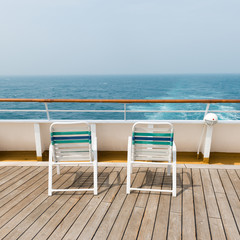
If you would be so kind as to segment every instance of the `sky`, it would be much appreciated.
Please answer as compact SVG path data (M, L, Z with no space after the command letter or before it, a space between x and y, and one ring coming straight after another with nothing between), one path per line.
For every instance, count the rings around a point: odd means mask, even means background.
M0 75L61 75L150 74L219 73L240 73L240 0L234 0L142 0L0 0Z

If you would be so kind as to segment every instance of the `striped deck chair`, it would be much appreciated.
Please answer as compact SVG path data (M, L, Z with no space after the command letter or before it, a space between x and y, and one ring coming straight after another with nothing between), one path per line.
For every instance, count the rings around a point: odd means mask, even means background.
M97 193L97 140L95 132L95 125L91 125L86 122L80 121L82 122L67 122L69 123L58 122L51 124L50 128L51 138L51 142L49 150L49 172L48 191L48 195L51 196L53 191L93 191L95 196ZM60 166L65 165L77 165L80 164L92 164L93 168L93 177L94 187L87 189L52 189L52 170L53 166L57 166L57 174L60 174Z
M176 196L176 148L175 144L173 140L173 127L171 123L165 122L160 123L158 122L138 122L133 125L132 132L132 137L129 137L128 144L128 151L127 174L127 194L130 194L131 189L132 190L157 191L167 192L171 192L174 197ZM134 164L145 164L148 166L155 166L161 164L167 165L167 172L169 176L172 168L172 189L170 190L149 189L143 188L132 188L130 184L131 178L132 168Z

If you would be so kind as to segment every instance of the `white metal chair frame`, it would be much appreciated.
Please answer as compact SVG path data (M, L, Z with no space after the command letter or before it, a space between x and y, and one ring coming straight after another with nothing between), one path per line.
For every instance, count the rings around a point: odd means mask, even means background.
M50 128L50 132L52 132L53 127L59 124L64 125L64 124L68 125L81 124L83 123L89 126L91 130L91 139L92 143L90 144L91 148L90 150L91 152L91 160L89 161L75 161L77 162L71 161L57 161L54 154L54 147L51 143L49 149L49 167L48 188L48 195L52 197L52 192L67 191L93 191L96 196L98 192L98 184L97 177L98 173L97 168L98 159L97 154L97 145L96 128L95 124L93 124L89 125L89 123L84 121L80 121L76 122L56 122L51 124ZM52 172L53 166L56 166L57 170L57 174L60 174L60 166L63 165L71 166L74 165L83 165L81 164L85 164L87 165L91 164L93 167L93 188L89 188L85 189L84 188L76 189L53 189L52 186Z
M134 147L132 141L132 137L129 136L128 141L128 145L127 166L127 184L126 193L129 194L131 190L147 191L158 192L171 192L174 198L176 195L176 146L173 140L173 143L171 147L171 152L172 152L171 156L168 161L169 162L161 162L161 160L152 162L146 161L135 161L134 156ZM134 164L145 164L149 166L153 167L157 165L167 165L167 175L170 175L171 171L171 166L172 168L172 190L158 189L139 188L135 188L131 187L131 178L132 168ZM173 134L173 127L171 123L165 122L138 122L134 124L132 128L132 132L134 132L135 126L139 124L152 125L169 125L171 128ZM145 159L148 160L152 160L150 159Z

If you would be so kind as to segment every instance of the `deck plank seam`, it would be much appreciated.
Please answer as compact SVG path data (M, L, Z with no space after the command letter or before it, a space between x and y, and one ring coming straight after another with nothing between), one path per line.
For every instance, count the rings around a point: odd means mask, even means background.
M104 220L104 219L109 211L117 196L119 194L120 190L125 183L126 181L126 175L122 182L121 185L120 185L118 190L111 202L103 201L102 202L110 203L109 207L103 217L100 223L97 228L92 237L93 240L97 232ZM121 171L125 171L125 169L126 168L122 167ZM122 201L122 206L126 198L125 196L123 203ZM115 221L117 217L118 216L116 216ZM112 229L110 229L109 234L111 230ZM117 175L120 175L120 171L119 174Z
M5 189L1 190L1 193L5 193L3 192L7 191L6 193L0 197L0 201L1 200L7 196L9 194L16 190L24 184L25 184L31 179L38 173L39 173L43 170L36 168L32 171L31 170L33 168L32 166L29 170L29 167L26 171L30 170L31 171L26 174L27 175L22 176L22 178L20 179L14 180L17 181L15 185L14 183L11 185L7 185ZM7 190L8 190L10 191L8 192ZM31 177L32 174L33 176ZM29 179L27 178L30 177ZM34 173L35 175L33 175ZM10 190L9 189L10 187Z
M212 239L212 233L211 231L209 217L210 219L208 212L208 208L206 199L205 194L206 196L203 183L202 174L203 173L199 170L201 184L201 188L203 193L204 203L205 208L207 217L208 225L210 235L210 239ZM208 169L207 171L209 171Z
M8 179L8 177L12 176L10 175L5 179L5 181L1 183L0 184L0 191L2 192L8 188L10 187L8 186L12 184L11 183L13 180L16 181L16 176L13 176L13 177ZM20 176L26 172L28 173L28 170L33 167L27 167L25 170L23 167L21 170L23 169L23 171L22 171L18 174L17 175L17 179L20 178L20 179L26 176L28 174L26 174L22 176ZM18 172L20 171L16 171L14 173ZM1 196L0 199L2 198ZM4 187L6 188L3 188ZM4 189L1 189L2 188Z
M10 204L8 203L13 200L25 191L26 191L26 189L22 189L17 195L15 195L5 203L4 204L0 206L0 209L4 207L6 204ZM45 184L45 180L43 183L38 186L36 186L36 188L32 190L29 194L25 196L22 200L27 197L40 186L43 186L41 185ZM27 184L27 182L31 180L38 175L39 175L43 172L47 170L48 169L42 169L44 170L38 173L26 182L26 186ZM33 183L29 186L27 187L33 187L31 186L39 184L35 182ZM45 173L47 174L45 174L40 178L44 178L48 173ZM4 216L8 211L6 212L2 215L0 217ZM16 204L12 206L13 207L17 206L16 205ZM18 189L18 188L14 190L11 193L16 190ZM7 197L7 196L8 195L4 196ZM21 187L20 185L19 188ZM10 208L9 210L11 210Z
M48 219L48 220L42 227L35 235L34 237L38 236L37 235L47 224L62 208L66 203L67 205L67 201L77 192L74 192L70 194L69 199L64 202L60 208L56 211L52 217ZM80 175L79 175L77 179L75 179L73 183L72 184L72 185L78 181L81 177L85 173L91 168L89 167ZM90 173L89 175L80 186L81 188L92 176L93 178L93 173ZM83 193L82 192L80 198L72 205L74 206L76 205L79 200L80 202L80 200L86 192ZM55 200L55 202L62 196L65 194L63 193L62 192L59 198ZM39 217L44 214L44 212L39 216ZM48 208L44 211L46 212ZM93 185L92 183L90 187Z
M122 166L121 169L118 173L110 187L109 187L105 193L103 198L99 204L98 205L94 212L93 212L91 216L88 220L88 221L85 225L81 232L78 236L77 239L79 238L81 234L84 230L88 223L91 219L94 214L97 210L99 206L102 202L110 204L107 209L107 210L102 218L100 222L91 239L93 239L103 220L110 208L116 196L120 189L120 187L114 197L112 202L104 201L103 200L105 196L106 196L108 192L114 184L115 181L118 177L123 170L124 172L124 168ZM121 187L124 182L125 180L125 179L124 177L123 183L122 182ZM112 172L117 168L116 166L113 170Z
M181 197L181 239L183 239L183 169L181 169L181 178L180 176L181 181L181 194L182 192ZM180 194L180 193L176 193L179 194Z
M76 218L69 227L65 233L62 238L63 239L72 227L77 220L81 214L86 208L88 205L87 203L85 206L81 211ZM98 171L98 179L106 169L108 167L104 167L104 169L99 173ZM98 189L101 187L105 180L101 183L100 187L98 184ZM92 197L88 200L88 204L93 198L93 196L91 196ZM113 167L111 171L112 173L113 169ZM59 223L57 227L61 224ZM80 200L75 204L76 205ZM86 193L85 191L84 196ZM64 220L63 218L62 222ZM49 236L50 237L52 234Z
M161 195L164 193L160 192L159 195L157 206L156 213L154 220L154 222L152 234L151 239L153 239L154 234L154 230L156 226L156 222L157 216L158 211L161 199ZM160 184L161 189L162 189L164 181L164 179L166 172L166 168L164 168L163 175L161 182L161 186Z
M138 192L137 195L135 202L130 215L128 219L128 221L125 228L123 233L122 238L123 240L123 236L124 236L129 222L133 213L133 211L136 206L136 204L140 194L140 191L136 191ZM139 231L140 231L143 218L145 214L145 209L146 209L144 206L144 211L139 225L136 239L137 239L139 235ZM146 173L143 180L141 186L139 187L142 187L145 180L147 176L147 173L150 168L147 168Z
M126 195L123 202L122 203L122 204L118 212L112 225L110 229L106 238L107 239L108 239L110 235L114 225L115 225L115 224L122 209L126 200L128 195ZM136 178L138 173L139 173L140 168L139 167L134 169L137 169L135 174L134 177L133 179L132 177L132 183L134 182ZM122 237L123 239L124 234Z
M138 239L138 237L140 232L141 226L142 228L142 224L146 211L146 210L148 203L150 195L150 191L149 193L146 194L148 194L146 203L143 209L144 209L144 210L141 221L139 225L137 236ZM154 174L154 176L151 183L151 188L152 188L156 175L157 169L156 167ZM124 236L126 229L126 227L123 235ZM139 193L137 198L138 200L139 195ZM146 172L145 179L147 174ZM128 223L130 219L131 218L129 218ZM149 167L148 170L150 169ZM133 206L136 207L138 206ZM135 203L136 205L136 202ZM132 213L131 214L132 216Z
M54 232L61 224L72 210L80 201L86 194L88 192L81 192L81 196L72 206L65 215L66 216L62 217L61 221L59 221L55 228L54 228L50 234L49 233L48 240L51 237ZM62 238L65 236L76 220L81 213L85 208L87 205L86 203L86 205L78 215L71 225L70 224L67 230ZM85 179L84 183L81 184L81 186L87 182L87 180L93 176L93 173L92 173L86 178L88 179ZM98 172L98 177L100 177L102 173L107 169L105 168L100 172ZM60 206L62 207L58 210L60 211L60 209L67 203L66 201L63 206ZM91 196L91 197L88 201L87 203L91 200L93 196ZM73 196L75 192L74 191L71 195L71 197ZM53 218L58 211L51 217ZM91 187L93 184L93 183L89 186ZM90 168L91 170L91 167L87 168L89 169ZM46 224L48 224L47 222Z
M121 239L123 239L124 235L126 230L131 217L133 212L133 210L137 201L137 199L139 195L139 191L138 190L137 196L134 203L132 210L130 214L126 225L124 230L123 231L123 235L122 233ZM116 221L117 220L120 213L124 205L124 203L123 203L115 219L114 223L111 228L111 229L108 234L107 239L108 239L110 234L111 234L112 229ZM132 179L132 185L137 176L140 171L138 171L142 168L137 168L137 169L134 179ZM124 200L124 202L125 202L127 198L130 195L127 195ZM145 177L144 178L145 180Z
M122 182L119 188L118 189L117 193L115 195L112 200L113 201L107 201L103 199L101 202L108 203L112 203L113 202L121 187L125 182L126 177L125 177ZM124 169L124 167L121 167L121 169L118 173L116 177L117 179L120 175L120 171L121 173ZM110 190L111 186L110 188L107 190Z
M8 166L6 166L5 169L6 170L0 173L1 175L0 180L2 180L5 176L13 173L18 170L18 167L15 167L13 166L8 168ZM9 168L10 168L10 172L9 173ZM21 166L20 168L22 168Z
M22 211L29 206L28 205L28 204L18 212L3 225L0 227L0 229L10 221ZM40 194L44 194L42 193L45 191L46 191L47 188L46 187L43 191L42 189L42 192L32 200L32 202L36 200L35 199L39 197ZM26 198L30 195L35 191L36 191L36 189L34 190L28 194L25 198ZM10 208L9 210L0 217L1 218L11 210ZM16 203L12 208L13 208L19 204L20 203ZM47 180L46 181L45 180L41 186L44 185ZM57 174L55 172L53 176ZM20 200L23 201L24 201L24 199Z
M209 170L208 169L210 180L212 185L213 191L215 198L215 199L217 206L218 210L222 225L225 236L226 240L227 239L227 235L225 227L223 221L222 217L222 213L221 213L218 201L216 194L218 193L219 194L220 192L215 191L214 185L213 183L212 176Z
M239 201L240 201L240 196L239 196L235 186L232 180L228 171L226 171L229 179L232 185L234 190L235 190L236 195ZM239 180L240 180L240 179L239 178Z
M78 240L81 234L84 230L85 228L88 224L91 219L97 210L99 206L100 206L103 201L104 197L106 196L108 192L114 184L114 183L118 177L121 171L123 171L123 167L122 166L120 171L118 171L118 173L114 179L111 185L110 185L102 198L102 199L97 206L90 217L89 218L82 230L79 234L77 238ZM113 171L117 169L120 167L114 167L111 173L109 173L109 175L113 172L115 172ZM96 229L92 237L92 239L95 234L97 230ZM109 210L111 203L110 204L108 207L107 211ZM99 225L97 229L99 228L100 224ZM102 218L101 223L103 219L104 218ZM106 214L105 212L104 217ZM108 203L110 202L105 202Z
M236 218L233 210L232 207L229 197L229 193L228 195L227 193L224 186L222 178L219 172L219 170L217 171L221 182L222 186L223 187L226 198L231 211L235 224L239 234L240 236L240 230L238 226ZM234 186L232 186L234 190L235 192ZM227 172L226 170L223 171ZM231 183L231 180L230 181Z
M59 198L64 194L62 193L60 194L59 194L53 202L39 215L32 223L32 224L29 225L27 229L20 234L18 238L21 238L22 235L26 233L24 232L27 232L30 227L46 212ZM67 182L67 180L69 180L74 174L74 173L68 178L67 178L65 182ZM39 206L47 200L47 198L39 205ZM25 221L23 220L18 224L21 224L21 222ZM31 212L36 211L34 210L38 208L36 208ZM26 219L29 215L25 218ZM86 168L85 172L87 170ZM63 182L62 186L64 184ZM79 167L78 170L80 169Z
M239 179L240 181L240 169L235 169L236 172Z
M196 217L195 202L194 195L194 191L193 187L194 189L193 182L193 176L192 169L190 169L191 177L190 176L191 181L190 179L190 184L192 189L192 193L193 207L194 220L195 230L195 238L197 239L198 236L197 231L197 226Z
M84 230L85 228L88 224L90 220L98 208L102 201L101 200L95 209L89 217L82 229L81 232L79 232L78 236L75 238L77 239L79 238L81 234ZM112 171L108 173L108 176L106 176L103 180L103 181L100 186L104 186L104 184L108 178L108 177L113 171L119 167L112 167L111 170ZM75 220L74 222L74 224L77 220L81 215L88 205L86 205L82 210L81 212ZM63 237L64 240L65 237L67 233L68 235L69 230L70 230L73 225L72 223L71 227L70 226L68 230ZM92 196L88 202L88 203L92 201L94 197L96 198L97 196ZM106 195L108 191L105 191L104 196L101 198L103 199L105 195ZM105 167L103 172L102 173L108 168L106 167ZM116 176L114 180L114 181L112 181L114 182L116 178L118 177ZM112 183L111 186L112 186L113 183ZM99 188L100 190L100 187Z
M44 199L41 203L40 202L36 208L35 208L29 213L20 221L19 222L16 226L15 224L15 226L9 233L5 235L5 237L11 233L20 223L21 225L21 221L22 223L33 211L43 203L46 199ZM23 210L29 206L28 204L24 209L21 210L18 214L22 212ZM66 173L70 171L73 167L72 168L66 171ZM35 199L39 197L39 195L35 197ZM58 179L58 180L62 177L60 177L56 179ZM16 214L13 218L17 216ZM65 183L61 184L61 187L63 184ZM0 228L1 230L3 227ZM5 226L7 224L6 222ZM71 176L68 178L69 179ZM42 193L43 195L43 192Z

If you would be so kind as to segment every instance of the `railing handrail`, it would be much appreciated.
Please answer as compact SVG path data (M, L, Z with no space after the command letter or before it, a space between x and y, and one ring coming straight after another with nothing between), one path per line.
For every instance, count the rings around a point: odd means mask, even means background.
M70 102L75 103L73 102L82 103L132 103L240 103L240 99L37 99L17 98L0 98L0 102L41 102L45 103L58 102Z

